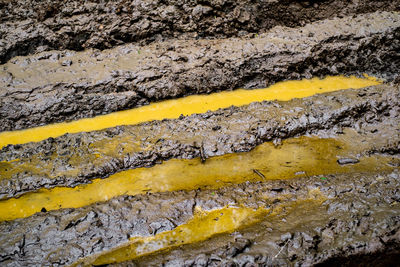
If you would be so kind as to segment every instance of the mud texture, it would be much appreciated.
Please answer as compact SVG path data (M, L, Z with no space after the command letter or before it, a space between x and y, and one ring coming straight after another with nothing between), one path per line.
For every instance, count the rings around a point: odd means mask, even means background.
M230 153L248 151L257 145L267 141L274 141L305 134L342 133L344 127L350 127L371 136L369 147L362 152L399 154L400 138L398 130L400 117L400 86L381 85L357 90L347 90L318 95L303 99L296 99L285 102L272 102L254 103L248 106L236 107L195 115L174 120L155 121L131 126L122 126L100 131L65 135L58 138L50 138L41 142L7 146L1 150L0 161L8 161L2 168L3 179L0 180L1 198L13 197L44 187L49 188L57 186L74 186L78 184L86 183L95 178L103 178L122 170L152 165L171 158L198 158L203 150L203 158Z
M156 43L148 46L126 45L104 51L88 50L81 52L64 51L58 52L46 52L28 57L18 57L1 66L0 77L0 131L20 129L56 122L92 116L143 105L156 101L187 95L234 89L240 87L248 88L263 87L281 80L296 79L339 74L358 74L367 73L384 78L388 81L399 79L398 72L400 65L400 13L377 12L364 15L315 22L300 28L287 28L277 27L263 34L222 40L178 40Z
M275 195L293 192L300 195L305 188L318 188L329 197L323 204L314 206L310 203L303 206L299 205L293 210L288 209L280 215L265 222L236 232L228 236L219 236L199 244L195 244L149 257L144 257L135 261L112 265L113 266L186 266L365 266L397 266L400 258L400 222L399 191L396 185L399 181L399 171L384 176L367 174L362 174L351 176L330 175L327 182L315 177L306 180L293 182L282 182L275 186ZM266 192L265 186L241 185L242 190L231 191L249 193L248 197ZM281 193L276 193L277 188L282 189Z
M55 1L21 0L17 1L1 0L0 5L0 63L4 63L16 56L27 55L47 50L82 50L86 48L92 48L103 49L126 43L135 42L141 44L173 38L189 39L206 38L224 38L244 35L250 33L259 33L277 25L288 26L300 26L313 21L339 16L346 16L377 11L389 11L400 10L399 1L391 1L387 0L375 1L371 0L346 2L337 0L301 1L282 0L250 1L217 0L197 1L168 0L132 1L121 0L115 1L63 1L59 0Z
M45 188L86 184L97 178L105 178L122 170L153 166L171 158L193 159L208 163L209 157L251 150L261 143L272 142L278 150L284 139L307 135L344 141L350 153L332 161L338 172L300 178L296 173L292 179L231 184L216 189L202 185L193 190L154 193L150 191L134 196L121 196L79 208L42 211L28 217L0 222L0 266L28 266L90 265L96 258L128 243L130 237L149 237L183 226L192 219L198 208L207 211L227 207L268 208L271 212L257 223L239 228L234 232L215 235L205 241L175 247L115 265L120 266L356 266L394 266L400 263L400 1L278 0L241 1L223 0L70 1L0 0L0 131L14 130L109 113L172 98L239 88L259 88L284 80L342 74L347 75L367 73L385 80L385 84L357 90L344 90L285 102L269 101L168 120L156 121L86 133L69 134L35 143L7 146L0 150L0 201ZM376 169L367 172L356 166L366 158L376 159ZM354 165L352 172L345 174L339 171Z
M329 175L327 181L322 181L320 177L263 183L247 183L212 191L206 190L152 194L132 197L119 197L106 202L77 209L70 209L39 213L28 218L0 223L0 261L4 265L21 266L28 265L64 265L73 263L84 257L90 263L88 256L107 251L127 242L130 236L148 236L173 229L187 221L193 214L195 206L208 210L222 207L228 205L238 206L242 205L254 208L266 207L272 210L286 207L276 215L260 224L240 230L232 235L224 235L207 241L203 244L185 246L161 255L138 259L139 266L158 266L169 262L169 266L218 266L227 264L243 266L248 263L275 264L314 264L346 256L374 253L389 253L392 249L398 256L400 243L400 190L400 173L396 171L390 173L382 174ZM313 194L316 190L328 198L325 202L313 204ZM295 203L302 200L311 200L303 205ZM300 225L296 216L303 218ZM282 248L279 257L275 257Z

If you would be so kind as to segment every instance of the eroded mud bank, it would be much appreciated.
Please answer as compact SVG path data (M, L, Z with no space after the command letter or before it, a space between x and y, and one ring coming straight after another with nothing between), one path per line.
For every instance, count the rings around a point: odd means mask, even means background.
M202 40L162 42L146 46L126 45L102 52L90 50L79 52L64 51L60 52L45 52L30 57L16 58L1 67L0 90L0 131L21 129L53 122L92 116L143 105L154 101L186 95L233 89L241 87L249 88L262 87L278 81L306 77L356 73L360 74L364 72L385 78L389 81L397 77L400 65L399 52L400 17L399 13L378 12L369 14L316 22L300 28L276 28L258 36L218 40Z
M387 11L400 10L399 1L374 1L370 0L349 2L337 1L290 1L286 0L272 1L234 1L230 0L188 1L175 0L129 1L122 0L116 1L38 1L34 0L26 1L15 1L1 0L0 5L0 63L4 63L8 60L16 56L26 55L47 50L82 50L86 48L95 48L102 49L130 42L145 43L173 38L189 39L206 38L223 38L244 35L250 33L261 33L266 30L277 25L288 26L301 26L309 22L339 16L346 16L377 11Z
M248 106L231 108L172 120L157 121L131 126L123 126L95 132L70 134L36 143L3 147L0 155L2 179L0 181L2 198L12 197L44 187L49 188L56 186L72 186L88 182L93 179L106 177L121 170L152 165L171 158L182 158L207 157L243 151L248 151L263 142L282 139L305 134L332 133L341 133L344 127L349 127L373 136L377 141L370 141L371 150L398 153L399 138L398 125L400 111L399 107L400 93L398 86L381 85L363 89L339 91L285 102L272 102L254 103Z

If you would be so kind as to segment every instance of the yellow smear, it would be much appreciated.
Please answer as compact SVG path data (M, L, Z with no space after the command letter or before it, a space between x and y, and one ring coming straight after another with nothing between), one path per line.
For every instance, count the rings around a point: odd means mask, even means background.
M9 144L20 144L40 141L52 137L57 137L67 133L72 133L92 131L113 127L120 125L130 125L148 121L166 119L178 118L181 114L186 115L190 115L196 113L203 113L209 110L215 110L228 107L233 105L238 106L246 105L253 102L268 100L277 100L286 101L295 98L301 98L311 96L318 93L323 93L352 88L357 89L382 83L375 78L365 75L365 78L338 76L321 79L315 78L308 80L292 81L280 82L267 88L250 90L239 89L234 91L228 91L206 95L195 95L173 100L168 100L129 110L117 112L92 118L88 118L75 121L54 124L23 130L0 133L0 148Z
M14 159L9 161L0 161L0 164L10 164L11 163L20 161L20 159L16 158L18 159Z
M273 219L277 217L285 217L292 209L303 208L309 210L322 204L327 198L317 189L310 191L307 198L283 203L272 209L263 208L253 209L245 207L227 207L220 209L209 211L203 211L197 207L197 211L192 219L185 224L181 225L170 231L163 232L154 236L146 237L133 237L128 244L98 256L94 259L84 259L83 264L98 265L122 262L129 260L133 260L141 256L148 255L153 253L187 244L199 242L206 240L217 234L230 233L242 227L248 226L255 223Z
M99 257L93 263L93 265L99 265L125 261L134 259L138 257L158 251L186 244L193 243L205 240L217 234L232 232L242 226L248 225L261 220L261 215L266 215L268 210L263 208L255 210L243 207L239 208L226 207L228 208L219 209L207 212L199 210L192 219L185 224L179 226L173 230L160 233L154 236L146 237L135 237L131 238L129 244Z
M315 137L302 137L285 140L280 147L276 147L271 143L265 143L249 152L223 155L210 158L203 164L197 159L187 160L173 159L151 168L140 168L119 172L105 179L96 179L90 184L81 185L74 188L58 187L51 189L41 189L35 192L25 194L20 197L0 201L0 221L11 220L32 215L42 209L51 210L62 208L77 208L101 201L105 201L114 197L122 195L135 195L150 191L155 192L182 190L191 190L199 188L219 188L233 183L237 184L247 181L259 181L275 179L284 179L323 174L327 174L378 171L389 167L385 163L386 158L380 157L373 157L361 158L359 164L341 166L336 163L337 156L348 155L354 149L348 145L349 140L345 142L332 139L322 139Z

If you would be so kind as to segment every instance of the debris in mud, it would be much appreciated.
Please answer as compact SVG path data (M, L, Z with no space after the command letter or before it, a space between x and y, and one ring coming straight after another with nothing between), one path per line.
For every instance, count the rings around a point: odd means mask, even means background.
M259 170L255 169L253 169L253 172L257 174L260 178L265 179L265 177Z
M354 158L342 158L337 160L338 164L343 165L350 164L354 164L359 163L359 160Z

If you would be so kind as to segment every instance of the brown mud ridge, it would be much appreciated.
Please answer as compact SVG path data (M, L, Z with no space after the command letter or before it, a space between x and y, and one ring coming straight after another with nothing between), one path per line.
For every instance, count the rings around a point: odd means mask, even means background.
M56 122L92 116L143 105L156 101L188 95L205 93L242 87L246 88L265 87L278 81L341 74L360 74L364 72L390 80L396 79L400 65L400 13L377 12L369 14L316 22L300 28L284 28L278 27L258 36L217 40L168 41L145 46L127 45L101 52L90 50L79 52L64 51L60 52L46 52L28 57L18 57L0 67L0 131L26 128Z
M126 43L136 42L140 44L174 38L188 39L209 38L221 38L241 36L251 33L260 33L275 26L300 26L313 21L339 16L346 16L377 11L400 11L399 1L384 0L378 1L368 0L347 2L335 0L297 1L287 0L245 1L221 0L192 1L172 0L128 1L124 0L112 1L63 1L59 0L53 1L22 0L16 1L0 0L0 63L4 63L15 56L27 55L47 50L82 50L86 48L92 48L103 49Z
M317 175L300 171L289 177L269 177L264 170L252 169L253 178L214 186L203 184L184 190L145 190L137 194L122 194L107 200L79 207L47 210L45 206L34 214L0 222L0 266L88 265L143 266L225 266L394 265L400 263L400 75L400 24L399 1L230 1L115 1L98 3L87 1L0 1L0 87L0 131L21 129L56 122L99 115L177 97L232 89L264 87L279 81L330 75L367 73L383 79L385 84L356 90L352 89L285 101L267 101L172 119L111 128L99 131L68 134L34 143L6 146L0 150L0 205L42 192L93 184L97 177L107 181L114 174L142 167L156 167L178 159L192 159L206 168L214 157L256 151L261 145L270 144L274 151L284 149L286 142L306 139L331 140L332 165ZM113 260L116 252L125 250L136 239L139 245L161 237L187 228L199 212L223 211L226 207L249 210L248 222L181 245L170 242L164 248L155 242L149 252L132 256ZM211 220L210 228L226 218L222 213ZM293 162L284 162L280 168L289 168ZM237 168L250 168L238 160ZM1 217L9 211L0 210ZM298 157L304 157L299 148Z

